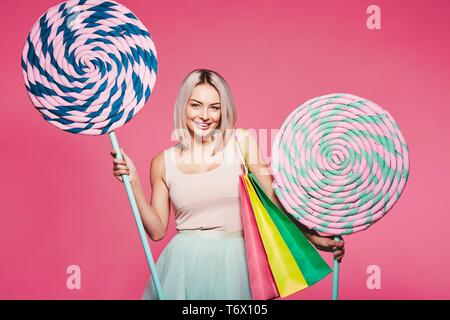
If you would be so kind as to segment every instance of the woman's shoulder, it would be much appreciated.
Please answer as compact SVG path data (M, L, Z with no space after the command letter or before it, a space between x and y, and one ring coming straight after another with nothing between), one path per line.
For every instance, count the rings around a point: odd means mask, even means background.
M163 150L158 153L151 159L150 168L150 172L152 177L156 177L163 176L163 174L165 170L165 160L164 156L165 150Z
M158 164L160 165L164 164L165 160L165 156L172 148L176 148L178 144L179 143L172 145L162 150L155 155L151 161L158 165Z
M169 157L170 155L169 151L170 152L173 148L175 150L178 146L179 148L180 143L176 143L162 150L155 155L151 160L152 166L154 165L160 168L164 169L164 165L166 161L166 156Z
M234 130L236 134L236 136L240 139L241 139L247 135L248 131L248 129L246 128L235 128Z
M159 178L157 177L162 178L162 179L167 186L166 179L166 163L168 163L169 159L166 160L166 156L169 156L168 152L177 145L173 145L169 147L164 149L159 152L152 158L150 166L150 174L152 177Z
M166 151L166 149L165 149L161 151L154 156L151 161L153 164L153 162L158 163L164 162L164 155Z
M251 138L250 131L249 129L245 128L235 128L235 133L236 137L238 140L240 144L244 145L244 142L249 140L246 140L247 137L247 139Z
M236 133L240 132L241 133L245 132L249 129L240 127L235 127L234 129Z

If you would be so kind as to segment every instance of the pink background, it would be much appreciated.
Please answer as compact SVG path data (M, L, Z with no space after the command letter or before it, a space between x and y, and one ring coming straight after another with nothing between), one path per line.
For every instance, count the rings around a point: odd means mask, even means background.
M367 231L346 237L347 254L342 265L340 297L344 299L450 299L449 246L448 228L450 217L446 202L450 177L448 144L450 107L448 93L450 86L450 1L274 1L123 1L146 25L156 43L159 61L158 78L154 92L146 106L131 122L117 132L120 144L136 163L148 198L151 192L148 177L150 158L171 144L173 106L181 80L192 69L202 67L214 69L228 80L238 105L238 127L277 129L292 110L311 97L334 92L348 92L373 100L389 111L401 128L410 149L411 167L410 179L400 200L388 215ZM150 275L124 188L112 175L111 146L107 136L97 137L78 136L60 131L45 122L31 104L22 81L20 57L27 34L41 14L59 1L14 0L0 2L0 30L2 42L0 87L2 124L0 137L2 168L0 242L1 251L0 276L0 299L139 299ZM329 299L331 295L331 275L320 283L292 297L296 299ZM73 264L81 267L81 290L66 289L66 268ZM381 7L381 30L368 30L366 8L373 3ZM381 267L381 289L369 290L366 284L370 264ZM171 217L170 233L163 241L151 244L155 259L176 231ZM331 265L331 255L324 252L324 256Z

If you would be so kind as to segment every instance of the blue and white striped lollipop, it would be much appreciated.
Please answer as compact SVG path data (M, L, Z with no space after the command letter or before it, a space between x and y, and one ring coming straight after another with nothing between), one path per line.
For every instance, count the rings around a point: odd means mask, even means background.
M84 0L71 0L52 7L38 19L27 38L22 55L22 70L25 83L31 101L47 122L67 132L86 135L99 135L108 133L118 159L123 159L114 130L122 126L141 110L150 96L156 81L157 59L155 47L149 32L142 23L129 9L114 1ZM122 176L149 266L151 270L158 297L164 299L154 262L130 182L127 175Z
M37 109L49 123L65 131L77 134L98 135L110 132L122 126L141 110L151 94L156 81L157 59L155 47L149 32L142 23L129 9L114 1L78 0L62 3L49 9L34 25L25 43L22 58L22 69L26 87L32 102Z

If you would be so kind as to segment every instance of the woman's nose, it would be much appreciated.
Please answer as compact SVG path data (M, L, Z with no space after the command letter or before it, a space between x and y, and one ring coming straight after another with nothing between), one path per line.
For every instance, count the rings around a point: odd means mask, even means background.
M207 120L208 118L208 112L207 108L203 108L201 115L200 113L200 118L203 120Z

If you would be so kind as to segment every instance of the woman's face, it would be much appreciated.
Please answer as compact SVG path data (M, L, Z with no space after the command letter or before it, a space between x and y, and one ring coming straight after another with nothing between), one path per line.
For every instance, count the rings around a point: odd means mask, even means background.
M219 127L221 118L221 107L219 94L214 87L208 84L200 84L195 87L192 95L188 101L186 112L186 118L187 126L193 136L201 137L205 137L212 133L215 129Z

